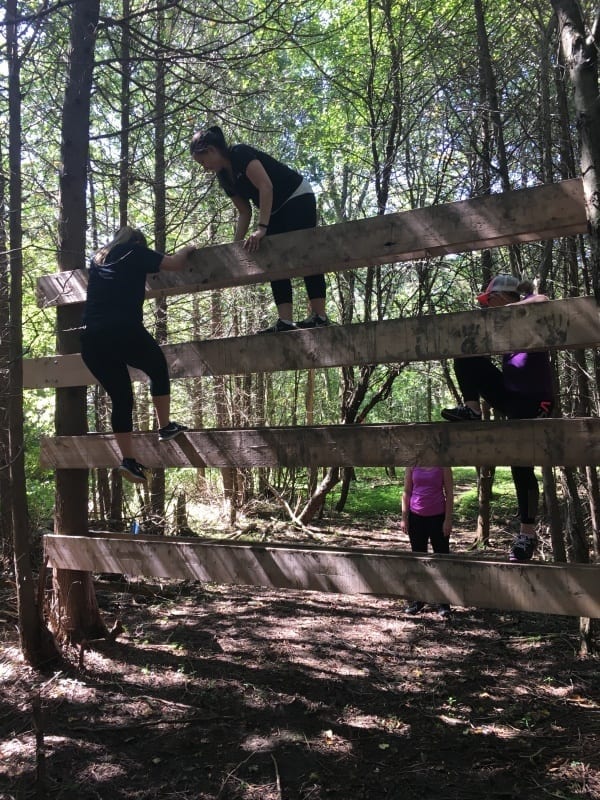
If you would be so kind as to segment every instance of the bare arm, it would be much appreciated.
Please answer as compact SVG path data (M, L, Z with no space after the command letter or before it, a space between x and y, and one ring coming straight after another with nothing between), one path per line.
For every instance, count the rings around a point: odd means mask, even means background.
M443 532L446 537L450 536L452 529L452 524L454 500L453 480L453 476L451 468L447 467L443 469L443 483L445 498L445 516L443 526Z
M413 485L412 482L412 468L406 467L405 474L404 486L401 504L402 514L400 526L403 531L407 533L408 531L408 522L410 506L410 499L412 492Z
M519 301L512 303L506 304L511 306L514 305L518 305L530 303L545 302L550 300L546 295L540 294L534 294L536 295L531 295Z
M198 248L192 245L187 245L174 253L173 255L164 255L160 265L160 271L180 271L189 266L188 256Z
M238 212L238 216L234 236L234 241L240 241L244 239L249 228L252 216L252 212L250 202L244 198L236 195L231 198L234 205Z
M249 237L243 246L251 252L257 250L260 244L260 240L266 235L267 226L269 222L271 214L273 201L273 185L262 164L258 159L254 159L248 165L246 172L247 177L258 190L259 194L259 217L257 229Z

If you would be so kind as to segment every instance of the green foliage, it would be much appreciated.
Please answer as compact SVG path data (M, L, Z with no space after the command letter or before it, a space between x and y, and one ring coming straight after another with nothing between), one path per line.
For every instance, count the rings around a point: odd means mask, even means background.
M53 403L52 392L37 391L25 393L25 466L27 477L27 496L30 520L33 528L47 524L53 518L54 502L54 475L52 471L44 470L39 466L40 444L40 437L53 434Z
M285 3L227 1L207 9L183 4L152 7L133 1L130 20L122 20L122 5L107 0L97 34L89 160L88 252L109 238L120 221L120 194L126 184L128 219L155 238L157 145L163 147L167 214L165 236L169 251L193 239L201 246L231 241L235 214L230 202L190 158L187 144L193 131L210 123L221 123L230 142L246 141L279 156L306 174L317 190L320 221L326 224L462 199L484 191L482 173L489 170L492 191L500 190L497 136L492 137L489 164L481 146L488 105L481 95L482 66L472 5L464 0L383 3L370 0L291 0ZM61 110L67 73L69 6L57 6L36 19L37 6L28 0L19 5L24 18L19 30L22 61L24 294L24 357L55 353L55 310L38 308L34 297L37 277L57 271L59 180L61 168ZM562 109L564 86L554 73L555 43L547 38L550 5L498 2L484 4L493 71L496 75L510 180L514 188L573 174L565 155L569 148L558 112L542 120L539 103L540 86L547 81L552 110ZM327 279L331 316L343 323L468 310L483 279L481 254L466 253L331 275ZM193 426L307 424L308 375L286 372L242 381L238 376L177 381L174 385L174 413ZM169 341L177 342L252 333L274 314L268 285L168 299ZM453 401L441 364L414 363L403 367L388 396L370 410L367 422L426 422L439 420L439 408ZM37 468L38 437L54 432L49 396L27 393L27 465L33 516L43 518L51 514L52 479ZM358 384L360 370L315 370L313 423L339 423L341 404ZM383 480L366 489L360 481L351 491L347 509L396 513L399 488ZM585 290L584 270L572 270L562 242L547 256L550 296ZM572 355L556 356L566 412L574 405ZM512 514L512 486L497 473L493 513ZM544 253L537 242L520 248L522 271L533 277ZM384 386L389 366L375 368L362 407ZM0 77L0 130L7 141L6 70ZM144 386L137 390L138 419L150 426L148 392ZM507 248L492 250L490 269L513 269ZM97 412L90 389L90 428L107 427L106 407ZM457 514L474 514L472 493L457 495ZM157 120L157 77L162 75L165 87L164 119ZM120 52L127 31L131 55L125 75ZM146 303L146 322L151 331L155 324L155 304ZM295 285L296 308L303 309L304 289L300 280ZM5 149L0 152L4 174L8 174Z
M353 517L360 518L374 516L399 515L401 508L401 497L403 489L404 469L397 469L395 479L390 479L384 469L356 469L357 480L352 482L344 512ZM477 488L477 478L475 469L470 467L453 467L453 474L455 490L454 512L455 520L462 524L474 524L478 511ZM514 516L516 507L514 486L509 468L496 468L492 497L492 519L500 524ZM335 507L340 495L340 485L332 493L330 500L331 507Z

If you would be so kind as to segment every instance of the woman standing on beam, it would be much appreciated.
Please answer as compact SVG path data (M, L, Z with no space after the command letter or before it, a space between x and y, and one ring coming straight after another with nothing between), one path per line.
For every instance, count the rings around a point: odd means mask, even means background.
M213 126L194 134L190 147L192 158L207 171L216 173L220 186L231 199L238 212L238 217L234 237L235 241L243 240L249 229L252 217L251 201L258 209L258 220L256 228L244 242L244 247L250 252L257 251L263 236L316 227L317 220L315 196L309 183L297 172L265 153L245 144L228 145L220 127ZM297 323L293 323L293 304L292 285L289 279L273 281L271 286L278 315L276 322L258 333L273 333L330 325L326 312L326 288L324 275L312 275L304 278L312 313L309 317Z
M459 358L454 361L455 372L464 403L459 407L442 409L442 418L452 422L481 420L481 398L512 420L550 417L554 404L552 374L547 351L505 353L500 371L487 356ZM520 523L520 531L510 551L510 560L514 562L530 561L537 546L536 522L539 500L539 485L532 466L512 466L511 470L516 491ZM483 293L476 298L482 307L495 307L547 301L549 297L534 293L532 284L507 274L500 274L493 278Z
M178 271L188 266L188 255L197 248L190 246L183 247L173 255L165 255L148 248L144 234L140 230L125 226L118 231L112 241L98 251L91 260L87 293L83 319L85 327L81 337L81 353L84 363L110 396L112 402L111 425L123 458L119 468L127 480L136 483L146 482L146 468L135 458L132 435L133 427L133 393L128 366L140 369L150 378L150 389L159 427L158 441L167 441L185 431L186 427L170 420L170 382L166 360L157 342L143 326L143 304L145 293L146 276L163 270Z

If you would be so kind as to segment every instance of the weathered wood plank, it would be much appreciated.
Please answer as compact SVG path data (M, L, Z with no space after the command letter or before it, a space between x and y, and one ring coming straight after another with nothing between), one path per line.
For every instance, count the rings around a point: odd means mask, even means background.
M600 418L520 420L486 422L346 426L342 425L245 429L214 429L188 432L167 443L159 443L155 433L136 433L133 437L138 459L148 467L231 467L374 466L454 466L480 464L498 465L559 465L572 466L600 464ZM43 467L62 468L115 467L120 460L114 437L108 434L90 434L80 437L42 438L40 459Z
M269 237L262 242L257 254L250 254L238 243L200 249L192 256L189 270L179 273L163 273L148 279L147 298L264 282L276 279L338 271L377 264L399 262L510 244L585 233L587 225L581 179L572 180L425 208ZM50 306L81 302L85 299L87 277L84 270L43 277L38 281L38 297L41 306Z
M301 331L272 337L252 336L168 345L163 347L172 378L306 369L313 368L451 358L459 356L508 352L518 350L583 348L600 345L600 317L595 300L589 296L536 304L435 315ZM77 354L25 360L23 366L25 388L52 388L92 384L95 380ZM145 375L131 369L133 380L145 380Z
M187 579L223 584L258 585L273 588L420 598L433 603L446 602L456 606L470 606L600 618L600 567L574 564L565 565L532 563L521 565L453 556L426 556L397 551L381 551L285 545L261 545L174 538L105 534L89 536L70 536L48 535L43 539L50 566L65 569Z

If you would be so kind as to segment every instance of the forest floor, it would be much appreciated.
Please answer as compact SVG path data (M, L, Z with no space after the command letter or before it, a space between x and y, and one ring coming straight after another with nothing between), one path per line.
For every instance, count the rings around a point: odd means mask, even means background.
M95 642L83 653L68 650L62 670L44 675L31 671L19 661L14 590L6 581L0 597L0 799L94 800L523 800L600 798L600 663L597 657L579 658L578 619L457 607L447 621L430 608L413 618L404 612L403 600L183 583L129 583L116 590L97 582L97 595L108 626L120 619L125 630L115 643ZM398 534L386 520L347 526L335 524L335 544L398 547ZM509 536L496 532L490 553L506 555ZM42 702L36 733L32 710L37 698ZM469 546L469 534L464 534L459 549ZM323 528L323 543L333 528Z

